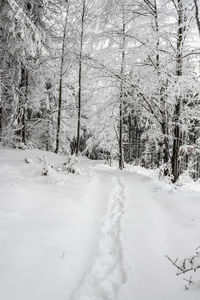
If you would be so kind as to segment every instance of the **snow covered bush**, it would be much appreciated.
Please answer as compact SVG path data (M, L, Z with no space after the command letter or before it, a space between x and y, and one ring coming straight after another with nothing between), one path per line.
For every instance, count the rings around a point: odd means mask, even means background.
M53 166L48 162L46 157L44 155L43 162L42 176L46 176L50 175L50 174L52 171Z
M26 159L25 157L25 161L28 165L29 164L33 163L32 159L27 157Z
M14 144L14 148L24 150L28 149L28 146L26 145L22 142L19 142Z
M68 156L66 160L58 169L58 171L60 171L69 173L80 174L81 172L78 158L74 155L70 156Z
M39 158L39 159L43 164L41 175L44 176L49 176L55 179L56 182L61 180L62 182L63 180L63 176L66 177L66 172L67 174L71 173L76 174L81 174L81 169L80 167L78 158L75 155L67 157L66 161L60 165L56 167L51 164L44 155L43 159Z

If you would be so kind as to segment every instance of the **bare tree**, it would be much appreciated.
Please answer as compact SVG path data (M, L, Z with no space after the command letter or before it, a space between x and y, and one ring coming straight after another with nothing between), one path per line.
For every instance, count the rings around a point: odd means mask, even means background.
M63 80L63 72L64 62L65 52L66 36L68 20L69 6L69 0L66 0L66 6L67 4L65 20L63 31L62 44L61 56L60 67L59 90L58 101L58 108L57 121L56 140L56 146L55 153L58 153L59 151L60 135L61 121L62 103L62 98Z
M180 172L179 167L179 151L181 144L181 127L180 123L181 103L181 95L177 95L175 102L174 119L174 133L173 142L172 163L172 168L173 182L176 182L179 177ZM185 20L184 0L177 0L177 6L176 6L178 21L177 41L176 58L176 69L177 83L180 84L180 79L183 75L183 54L184 38L185 29L186 29L184 24Z
M86 0L82 0L82 4L81 21L81 26L80 39L80 43L79 62L78 81L78 116L77 129L76 148L76 155L80 154L79 153L80 147L80 137L81 121L81 117L82 99L82 62L83 48L84 30L85 21L86 9Z
M122 4L122 28L121 33L122 38L121 49L121 65L120 76L121 80L120 81L120 97L119 116L119 168L122 170L124 167L123 145L123 124L124 106L123 104L124 102L125 91L124 86L124 81L125 61L125 45L126 39L125 32L126 28L125 21L125 17L124 4Z

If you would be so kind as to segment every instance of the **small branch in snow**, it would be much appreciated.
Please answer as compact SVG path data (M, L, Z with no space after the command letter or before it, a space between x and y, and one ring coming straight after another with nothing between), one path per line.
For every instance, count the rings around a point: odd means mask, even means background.
M174 260L173 260L167 255L165 255L165 256L174 266L182 272L179 274L184 273L184 271L181 267L176 264L178 262L178 258L177 258Z
M186 273L190 271L192 271L196 272L197 269L200 268L200 250L199 252L200 247L199 246L196 250L196 254L192 256L181 259L181 260L177 258L178 259L173 260L168 256L166 254L166 258L177 268L177 272L176 275L178 275ZM186 284L185 285L185 289L188 290L190 286L193 282L192 280L192 276L191 275L189 279L185 278L182 279L188 283Z
M192 256L184 258L185 259L179 259L173 260L168 256L166 254L166 258L177 268L177 275L183 274L185 273L194 270L192 271L196 272L196 270L200 268L200 251L197 250L200 249L200 247L199 246L196 250L196 254Z
M188 290L190 285L193 283L192 278L192 277L191 275L189 279L185 278L182 279L184 280L188 283L185 285L185 289Z

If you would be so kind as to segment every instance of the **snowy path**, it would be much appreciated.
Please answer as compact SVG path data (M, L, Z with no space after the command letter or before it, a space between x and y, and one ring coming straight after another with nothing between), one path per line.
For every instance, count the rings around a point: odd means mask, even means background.
M112 300L116 300L120 291L120 288L126 280L126 273L123 266L123 255L122 251L120 234L121 232L121 219L124 212L124 191L125 187L122 182L120 176L116 175L113 177L114 188L109 197L108 208L104 219L96 258L89 272L85 277L82 285L71 299L76 300Z
M184 288L184 282L181 277L176 277L176 271L165 257L167 253L171 258L190 256L200 244L200 197L198 193L184 193L180 191L176 191L156 183L144 176L131 172L122 172L104 165L100 162L82 160L82 166L85 171L83 175L78 176L74 175L66 176L55 173L48 177L41 177L41 165L37 158L43 152L27 151L0 150L0 293L0 300L138 300L199 300L200 294L200 271L194 275L194 284L188 292ZM44 153L53 164L60 163L64 159L51 153ZM32 160L33 164L25 164L24 159L28 155Z
M49 177L41 176L42 165L38 159L45 154L50 162L55 166L65 159L52 153L44 153L40 151L30 151L0 150L0 269L0 300L56 300L68 300L88 269L93 251L96 247L101 218L104 217L108 194L112 191L112 174L105 176L105 172L95 172L83 163L84 174L80 176L73 175L65 176L54 173ZM24 160L28 156L34 161L30 164L26 164Z
M181 258L190 255L200 243L200 198L199 194L185 193L173 191L169 188L152 182L152 180L136 174L127 172L123 176L123 181L126 182L126 194L125 211L122 224L122 242L125 260L125 265L127 273L127 281L123 287L121 300L181 300L197 300L200 296L200 271L195 274L187 274L178 277L175 275L176 270L165 257L166 254L175 259L177 257ZM189 291L185 291L183 277L188 278L193 275L194 284Z

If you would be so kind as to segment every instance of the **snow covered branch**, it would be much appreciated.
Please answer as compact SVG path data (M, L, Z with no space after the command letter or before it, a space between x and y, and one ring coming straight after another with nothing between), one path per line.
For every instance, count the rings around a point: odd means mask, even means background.
M197 251L196 250L196 254L192 256L187 257L183 259L180 259L176 258L175 260L171 259L167 254L166 257L177 269L177 271L176 275L180 275L186 273L190 271L192 271L196 272L197 269L200 268L200 251ZM200 248L196 249L198 250Z

